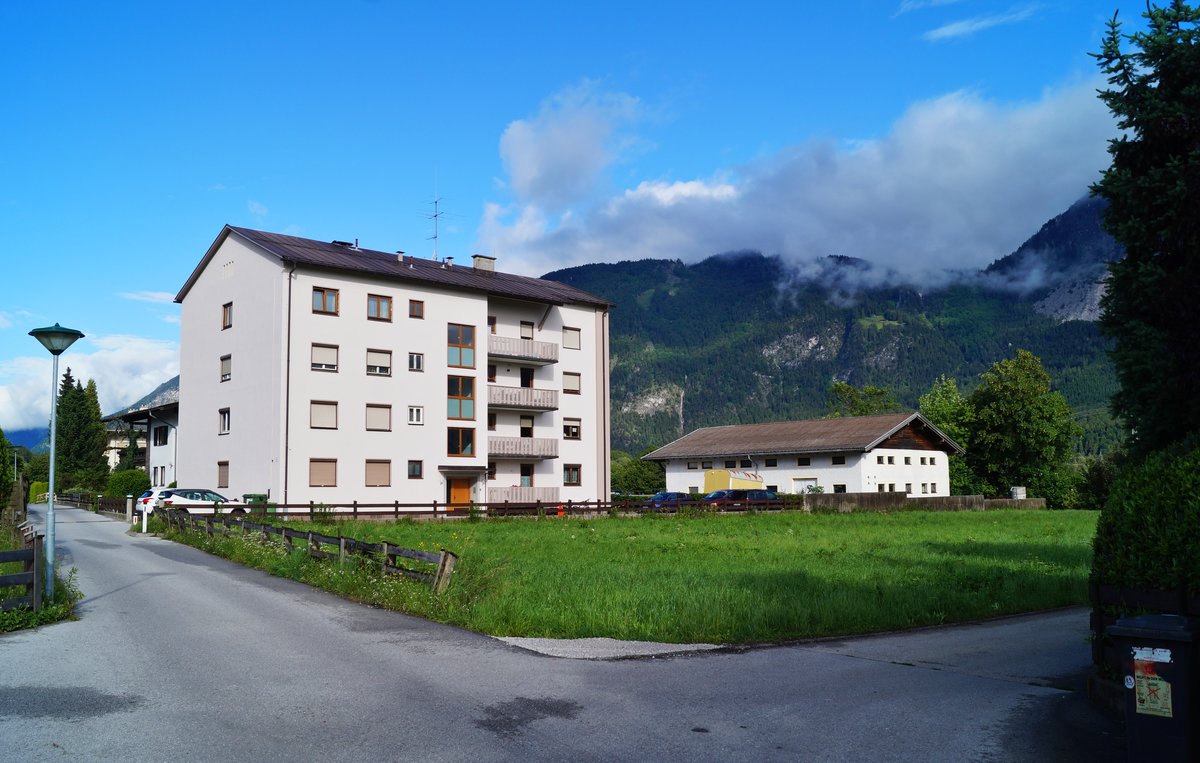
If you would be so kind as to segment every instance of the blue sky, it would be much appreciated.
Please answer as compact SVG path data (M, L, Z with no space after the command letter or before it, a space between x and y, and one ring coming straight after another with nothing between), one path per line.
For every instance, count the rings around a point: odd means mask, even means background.
M89 3L0 3L0 160L4 295L0 303L0 428L44 426L49 412L49 357L27 330L57 322L88 334L62 357L78 376L96 379L106 413L124 406L178 372L178 309L171 299L225 223L431 257L433 198L441 197L438 248L442 256L493 255L501 269L535 275L581 263L659 257L692 261L732 249L757 249L802 264L831 253L864 257L919 282L940 269L982 266L1005 254L1079 197L1107 163L1105 144L1116 128L1093 94L1102 83L1089 53L1098 49L1105 22L1118 7L1129 31L1140 26L1139 3L963 0L697 3L479 3L321 2Z

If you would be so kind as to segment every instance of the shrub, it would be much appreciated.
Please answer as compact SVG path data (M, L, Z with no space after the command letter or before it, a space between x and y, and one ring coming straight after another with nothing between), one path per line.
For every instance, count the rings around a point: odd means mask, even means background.
M35 481L30 484L30 490L29 494L32 500L36 500L36 497L49 492L49 485L48 481Z
M150 488L150 480L146 473L138 469L132 469L114 472L109 478L105 494L109 498L120 498L130 495L136 497L146 490Z
M1092 578L1095 582L1128 587L1163 590L1185 588L1192 593L1200 592L1200 533L1195 532L1200 523L1200 447L1154 453L1140 463L1125 466L1115 479L1100 518L1094 543Z

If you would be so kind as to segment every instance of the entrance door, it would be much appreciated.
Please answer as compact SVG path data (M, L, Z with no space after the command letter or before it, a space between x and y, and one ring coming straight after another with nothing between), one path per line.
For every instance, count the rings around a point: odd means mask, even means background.
M470 504L471 500L471 480L453 478L449 480L449 503L453 506L466 506Z

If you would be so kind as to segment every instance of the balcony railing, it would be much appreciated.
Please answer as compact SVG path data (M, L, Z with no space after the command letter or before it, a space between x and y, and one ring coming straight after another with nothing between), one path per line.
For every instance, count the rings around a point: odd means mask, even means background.
M492 459L540 459L557 458L558 440L549 438L503 437L489 436L487 458Z
M531 411L549 411L558 409L558 391L520 387L510 387L491 384L488 387L488 400L489 408L494 409L526 410Z
M559 488L553 487L526 487L515 486L487 488L487 501L489 505L498 507L505 502L514 503L533 503L540 502L548 504L556 504L560 501L559 494Z
M558 345L554 343L492 335L488 335L489 342L488 347L489 359L510 359L529 364L542 365L558 362Z

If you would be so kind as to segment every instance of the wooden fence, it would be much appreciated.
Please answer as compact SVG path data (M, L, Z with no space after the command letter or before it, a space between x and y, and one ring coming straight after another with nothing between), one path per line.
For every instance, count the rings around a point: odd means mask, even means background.
M0 563L22 562L23 572L0 575L0 589L11 586L24 586L26 592L24 596L13 597L0 601L0 610L6 611L22 607L29 607L35 612L41 609L42 591L41 571L43 564L43 539L27 521L19 526L26 548L13 550L0 550Z
M244 533L260 534L263 541L272 541L274 535L290 551L296 548L298 540L311 557L321 559L338 559L341 563L351 554L380 562L382 572L386 574L398 574L429 583L435 593L441 593L448 586L457 558L455 554L444 549L437 553L400 547L386 542L372 543L342 536L332 536L310 531L302 531L270 524L258 523L236 516L192 515L180 510L161 510L155 514L162 516L169 526L183 531L200 528L210 536L217 534L230 535L230 528L238 528ZM434 571L418 570L400 563L402 559L436 566Z
M1171 591L1126 588L1092 582L1089 586L1089 593L1092 606L1091 627L1093 633L1092 650L1093 663L1099 667L1111 670L1110 675L1120 675L1122 671L1122 655L1106 632L1119 618L1148 612L1192 616L1200 616L1200 595L1190 594L1183 588Z

